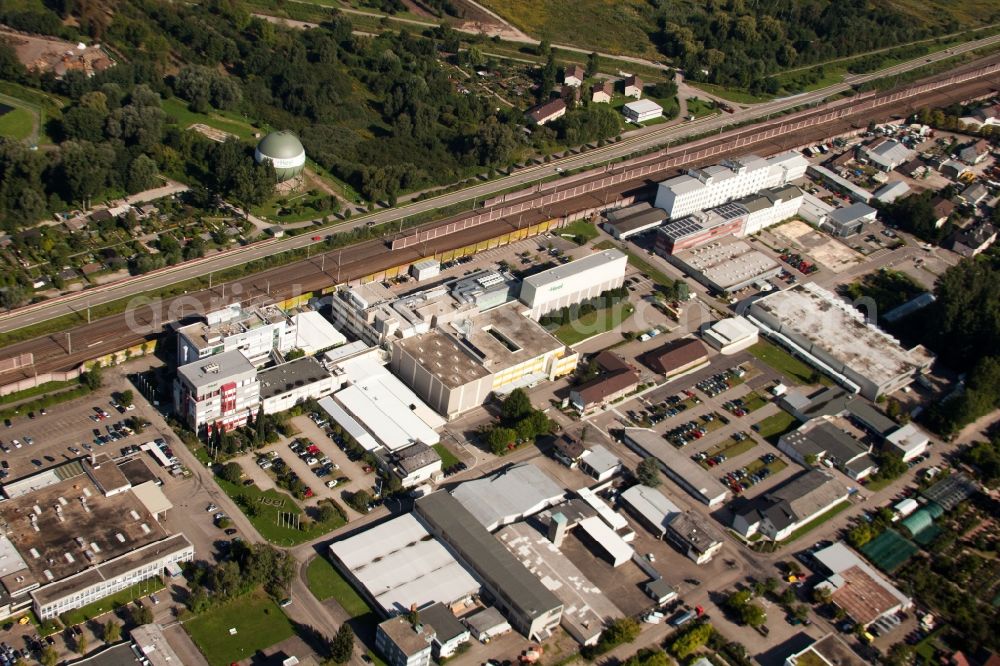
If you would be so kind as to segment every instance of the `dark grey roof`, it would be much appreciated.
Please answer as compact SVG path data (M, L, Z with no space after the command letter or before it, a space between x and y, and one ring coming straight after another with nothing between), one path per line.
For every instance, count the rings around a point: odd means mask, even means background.
M876 212L874 208L863 203L858 202L846 207L836 209L831 213L829 217L832 222L842 225L857 221L874 212Z
M884 437L897 428L898 424L884 414L869 403L861 398L855 398L847 403L846 408L848 413L856 419L861 422L864 426L880 436Z
M867 453L867 448L849 434L829 423L823 421L805 432L801 429L786 436L786 442L797 450L804 457L810 455L821 455L838 464L845 464L861 455Z
M437 461L441 460L440 456L435 449L422 443L418 442L395 452L391 455L395 460L396 464L407 474L417 471Z
M504 597L526 617L533 619L562 606L561 602L534 576L492 535L481 524L458 500L445 491L439 491L416 500L415 506L417 513L425 519L427 523L458 551L461 556L493 590L502 590Z
M614 222L609 222L619 234L624 233L651 225L663 223L668 218L665 210L658 208L652 208L647 210L639 212Z
M135 666L137 659L130 642L123 642L106 648L83 659L72 662L83 666Z
M295 389L330 377L331 373L324 368L320 362L313 357L304 357L263 370L259 371L257 377L260 384L260 396L262 400L286 393Z
M419 610L419 618L421 623L432 627L436 635L436 641L444 644L468 631L448 608L438 601L431 605Z

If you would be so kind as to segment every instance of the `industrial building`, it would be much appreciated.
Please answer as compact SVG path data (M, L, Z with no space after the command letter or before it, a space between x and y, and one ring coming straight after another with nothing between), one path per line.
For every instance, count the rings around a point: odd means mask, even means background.
M914 603L842 542L838 542L814 553L815 560L827 570L829 577L818 584L816 588L827 588L831 593L831 601L843 610L847 616L862 627L866 627L881 618L912 607Z
M174 390L174 402L177 416L195 432L200 434L218 428L229 431L246 424L248 418L255 416L260 404L260 386L255 365L239 350L225 352L178 367Z
M397 452L416 443L432 446L440 441L438 431L446 422L381 363L378 348L338 363L332 373L341 383L342 388L319 401L320 406L366 450L373 452L383 449L390 452Z
M638 99L638 100L624 104L622 108L622 113L628 121L638 124L663 117L663 108L658 104L649 99Z
M667 527L673 518L680 514L681 510L661 492L654 488L637 484L620 493L619 500L626 508L641 524L658 538L665 538Z
M674 253L700 246L720 238L737 234L743 228L748 211L737 203L727 203L710 209L696 211L680 218L676 218L656 230L654 249L660 256L668 257Z
M807 170L810 176L824 183L825 186L832 191L841 193L848 197L855 202L869 203L873 197L871 193L823 166L810 164Z
M284 182L299 176L304 168L306 155L303 145L295 134L290 131L284 130L269 133L260 142L255 151L255 159L258 164L270 163L274 169L278 182Z
M723 544L723 534L703 518L696 518L689 512L683 512L673 517L667 525L666 540L679 550L684 555L699 565L709 562L721 549Z
M847 499L849 495L847 487L827 472L816 470L807 470L758 497L751 499L741 498L731 506L732 518L731 529L748 539L758 533L774 541L782 541L799 528Z
M435 536L445 542L480 579L486 592L504 613L512 626L531 640L545 640L560 623L563 605L555 595L545 587L456 499L447 492L439 491L415 500L415 510L420 519Z
M622 470L622 461L603 445L598 444L591 447L582 455L579 465L581 470L588 474L600 483L610 479Z
M708 356L704 345L696 339L690 338L681 338L667 343L640 356L640 360L655 372L667 378L676 377L686 374L703 366L708 363Z
M626 208L610 211L605 214L607 221L602 225L607 232L617 240L622 241L655 229L663 224L667 219L666 212L659 208L651 207L649 203L643 202Z
M105 455L103 460L75 460L60 466L57 476L3 503L0 512L6 531L0 538L0 559L3 563L0 616L6 617L30 607L41 621L51 619L66 611L84 606L145 580L163 575L178 563L193 559L193 547L183 534L169 534L156 517L172 507L152 479L134 486L120 467Z
M788 656L784 662L784 666L818 666L827 665L848 666L868 666L869 662L861 658L836 634L830 633L815 641L811 645Z
M775 277L782 271L781 266L771 257L753 248L745 241L734 238L721 238L700 247L665 255L666 259L686 274L717 294L737 291L752 284Z
M523 522L506 526L498 532L497 538L543 586L550 590L564 606L560 624L570 635L582 645L592 645L596 643L606 624L624 615L606 595L560 551L559 546L533 527Z
M885 439L886 445L889 446L901 455L904 462L908 462L913 459L924 454L930 445L929 436L917 426L912 423L907 423L887 435Z
M694 497L710 507L723 503L728 495L728 490L709 472L693 461L686 455L667 442L654 430L642 428L624 428L624 443L644 457L652 457L656 459L664 473L674 482Z
M829 213L821 228L836 237L845 238L861 233L865 225L874 222L877 216L877 210L862 202L857 202L846 207L838 208Z
M910 188L904 181L893 181L881 187L874 192L873 197L878 201L885 204L891 203L910 192Z
M864 315L831 292L811 282L767 295L752 304L747 316L765 335L791 350L812 365L835 379L849 390L857 392L871 400L909 385L934 360L921 345L906 351L897 340L865 320Z
M419 282L438 276L440 273L440 262L433 258L428 258L413 263L410 266L409 272L412 277Z
M406 613L413 607L420 608L435 602L449 605L478 593L481 586L463 563L456 559L442 542L435 538L414 514L406 514L365 529L352 536L335 541L330 546L331 557L339 569L383 616Z
M540 468L530 463L525 462L502 469L488 476L460 483L452 492L455 499L487 530L492 532L501 526L516 522L564 500L565 491Z
M885 172L891 171L915 157L917 153L894 139L887 139L876 144L863 147L860 152L875 167Z
M722 354L731 355L748 348L758 342L758 329L744 317L736 316L719 320L705 327L702 333L703 339Z
M755 155L749 155L699 169L691 169L685 174L659 183L654 206L664 209L671 219L677 219L733 200L764 189L785 185L804 176L809 162L797 152L788 152L765 160Z
M823 463L835 466L853 479L860 480L877 470L877 465L871 455L871 446L863 443L835 425L830 417L822 417L809 422L795 430L784 435L779 440L778 449L800 464L808 466L815 463Z
M396 374L436 411L450 419L483 404L492 393L506 394L516 388L529 386L569 374L575 369L579 356L560 342L533 320L521 314L522 307L515 302L504 305L396 342L392 345L392 367Z
M529 316L536 320L548 313L598 296L605 291L623 286L628 256L616 248L598 252L525 278L522 283L519 299L531 310Z

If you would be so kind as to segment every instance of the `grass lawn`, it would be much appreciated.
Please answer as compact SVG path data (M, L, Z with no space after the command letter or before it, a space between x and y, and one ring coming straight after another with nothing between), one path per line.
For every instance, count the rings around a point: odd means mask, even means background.
M322 601L333 598L337 601L352 618L364 616L372 611L366 602L331 563L324 556L317 556L310 563L307 569L307 585L311 592Z
M178 98L170 98L162 101L161 106L167 115L176 119L181 128L186 129L192 124L199 123L233 134L243 139L251 139L256 130L247 123L232 117L227 117L220 112L215 111L209 114L197 113L189 110L185 101Z
M256 592L210 610L185 623L184 627L207 660L213 666L225 666L251 657L258 651L285 640L294 634L292 624L276 603L262 592ZM235 628L235 635L229 632Z
M768 404L768 400L755 391L752 391L743 397L744 402L743 406L745 411L752 412L765 406Z
M698 98L691 97L687 99L687 109L689 114L693 114L697 118L701 118L717 112L711 103Z
M619 327L635 310L629 302L620 302L609 308L603 308L581 316L555 330L554 336L566 345L571 346L596 335Z
M581 245L597 237L599 233L597 226L584 220L577 220L561 228L553 231L562 236L571 236L575 242Z
M872 479L863 487L870 492L876 492L881 490L893 483L898 478L888 478Z
M254 526L265 539L277 545L289 547L318 537L345 524L345 520L336 513L333 519L325 523L316 522L309 520L307 525L302 509L290 495L273 489L263 491L255 485L249 486L235 485L215 476L216 482L241 508ZM294 521L294 516L303 521L303 528L298 528L288 525L290 517ZM247 507L254 507L249 513Z
M763 439L775 444L781 436L794 428L797 424L797 420L790 414L782 410L775 414L764 419L758 423L757 431Z
M440 443L433 445L432 448L437 452L441 459L442 463L442 468L445 469L461 462L447 447Z
M761 459L757 459L744 466L748 475L752 475L765 468L770 469L770 475L773 476L787 467L789 464L780 458L776 458L770 463L764 463Z
M116 593L80 608L68 611L60 615L60 619L66 627L77 625L112 611L116 608L163 589L166 585L159 577L138 583Z
M34 117L28 110L21 108L15 108L10 111L0 116L0 136L5 136L19 140L23 140L31 135Z
M708 457L713 457L720 454L726 455L727 459L731 459L752 449L756 446L756 442L750 437L739 442L729 439L711 447L705 452ZM699 464L706 469L710 469L710 467L705 461L701 461Z
M793 383L804 384L812 384L818 375L820 385L831 385L829 378L816 371L804 362L796 358L783 349L768 341L763 339L749 348L749 352L758 359L770 366L787 378L794 379Z
M801 526L790 534L787 538L782 541L782 545L791 543L820 525L828 521L838 514L850 507L851 503L848 501L843 501L838 504L804 525Z
M610 249L612 248L622 250L628 257L628 262L647 275L656 284L668 290L672 290L675 281L640 256L627 249L620 247L611 241L606 240L595 244L593 248L599 250Z

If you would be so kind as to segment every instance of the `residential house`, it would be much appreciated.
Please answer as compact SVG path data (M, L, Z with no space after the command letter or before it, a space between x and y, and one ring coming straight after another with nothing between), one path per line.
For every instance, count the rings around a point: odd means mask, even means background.
M634 390L639 382L639 373L613 352L603 351L591 361L600 368L600 373L596 378L578 385L570 390L569 403L581 414L589 413L608 405Z
M587 451L579 439L564 433L556 439L553 445L553 456L560 462L571 469L576 467L586 452Z
M577 64L566 65L564 72L563 84L567 86L577 87L577 88L581 86L585 77L585 71L583 67Z
M955 207L954 203L948 199L941 197L935 197L930 201L931 208L935 218L935 228L942 227L954 211Z
M985 200L989 195L989 191L985 185L979 182L975 182L966 187L958 196L960 200L969 205L975 206Z
M435 633L432 627L418 623L413 625L404 616L396 616L378 624L376 635L375 647L382 655L389 666L430 666L432 659L432 643Z
M939 172L946 177L955 180L960 178L965 174L969 172L969 167L958 161L948 159L939 166Z
M567 105L563 99L558 98L531 108L526 114L528 121L536 125L542 125L555 120L565 115L567 109Z
M977 165L989 156L990 148L990 143L983 138L966 145L959 150L958 154L959 160L969 165Z
M707 363L708 359L705 347L699 340L688 338L671 342L642 355L642 362L659 374L669 377L677 376L686 373Z
M591 89L591 101L597 103L610 103L613 96L614 90L613 82L609 80L604 80L594 84Z
M990 223L984 221L956 231L952 240L952 250L964 257L974 257L989 248L997 238L997 229Z
M632 97L639 100L642 96L644 85L643 81L638 76L630 75L624 81L624 95L628 97Z
M448 607L439 602L435 603L419 610L419 618L421 623L432 628L434 635L432 642L432 655L437 661L453 656L460 646L469 641L471 637L469 629L459 621Z

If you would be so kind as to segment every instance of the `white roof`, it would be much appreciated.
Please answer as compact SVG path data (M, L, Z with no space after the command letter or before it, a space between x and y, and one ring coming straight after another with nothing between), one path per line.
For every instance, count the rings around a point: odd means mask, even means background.
M296 332L292 344L294 348L302 349L308 355L312 355L321 350L341 345L346 342L346 337L341 333L320 313L316 311L307 311L293 316Z
M904 516L910 515L919 508L919 503L913 498L907 498L894 505L894 510L898 513Z
M225 382L231 378L246 374L255 374L256 368L240 350L232 350L194 361L178 367L176 372L185 379L193 387L200 388L215 383Z
M758 329L748 320L742 316L737 316L720 320L711 325L710 332L725 344L729 344L758 335Z
M589 488L583 487L576 491L577 495L590 506L597 511L599 517L607 523L614 530L622 530L628 528L628 523L625 518L615 511Z
M890 203L904 194L910 191L910 187L903 181L894 181L885 185L874 192L874 197L880 201Z
M675 516L681 513L680 509L662 493L653 488L642 485L636 485L622 493L620 497L651 524L659 526L664 533L668 524Z
M696 178L686 174L681 175L660 183L660 186L668 189L678 195L684 194L695 191L705 187L705 184Z
M616 468L621 465L621 461L603 445L596 445L585 451L583 458L587 465L591 468L599 475Z
M713 475L668 443L655 431L642 428L625 428L626 441L632 443L648 456L655 457L672 480L689 492L710 505L723 501L729 492Z
M612 561L612 565L616 567L630 560L634 553L634 549L629 545L601 519L595 516L591 516L580 521L578 525L597 543L608 553Z
M413 514L405 514L399 517L367 529L354 536L331 544L330 550L351 572L387 613L406 612L413 605L420 607L435 601L448 604L478 592L481 586L472 575L451 555L449 551L420 524Z
M638 100L626 103L624 107L638 114L660 111L662 112L662 107L658 104L648 99L644 98Z
M356 420L330 397L325 397L318 400L319 404L335 422L339 424L355 441L367 451L373 451L381 446L379 442Z
M366 357L347 360L341 364L348 385L333 395L333 399L371 434L380 444L393 451L403 448L418 441L430 446L439 443L440 438L434 427L442 427L446 421L434 413L407 387L384 367L373 359Z
M572 277L608 264L626 259L626 255L617 249L608 249L584 257L525 278L523 282L534 286L537 290L546 285L558 282L564 279Z
M461 483L452 491L452 495L488 530L519 520L557 503L564 498L564 490L539 468L531 463L522 463L496 473L490 476Z
M150 514L155 516L168 510L174 507L157 484L153 481L147 481L131 488L133 493L140 501Z
M929 441L928 435L912 423L908 423L887 436L886 440L902 451L907 452L926 446Z

